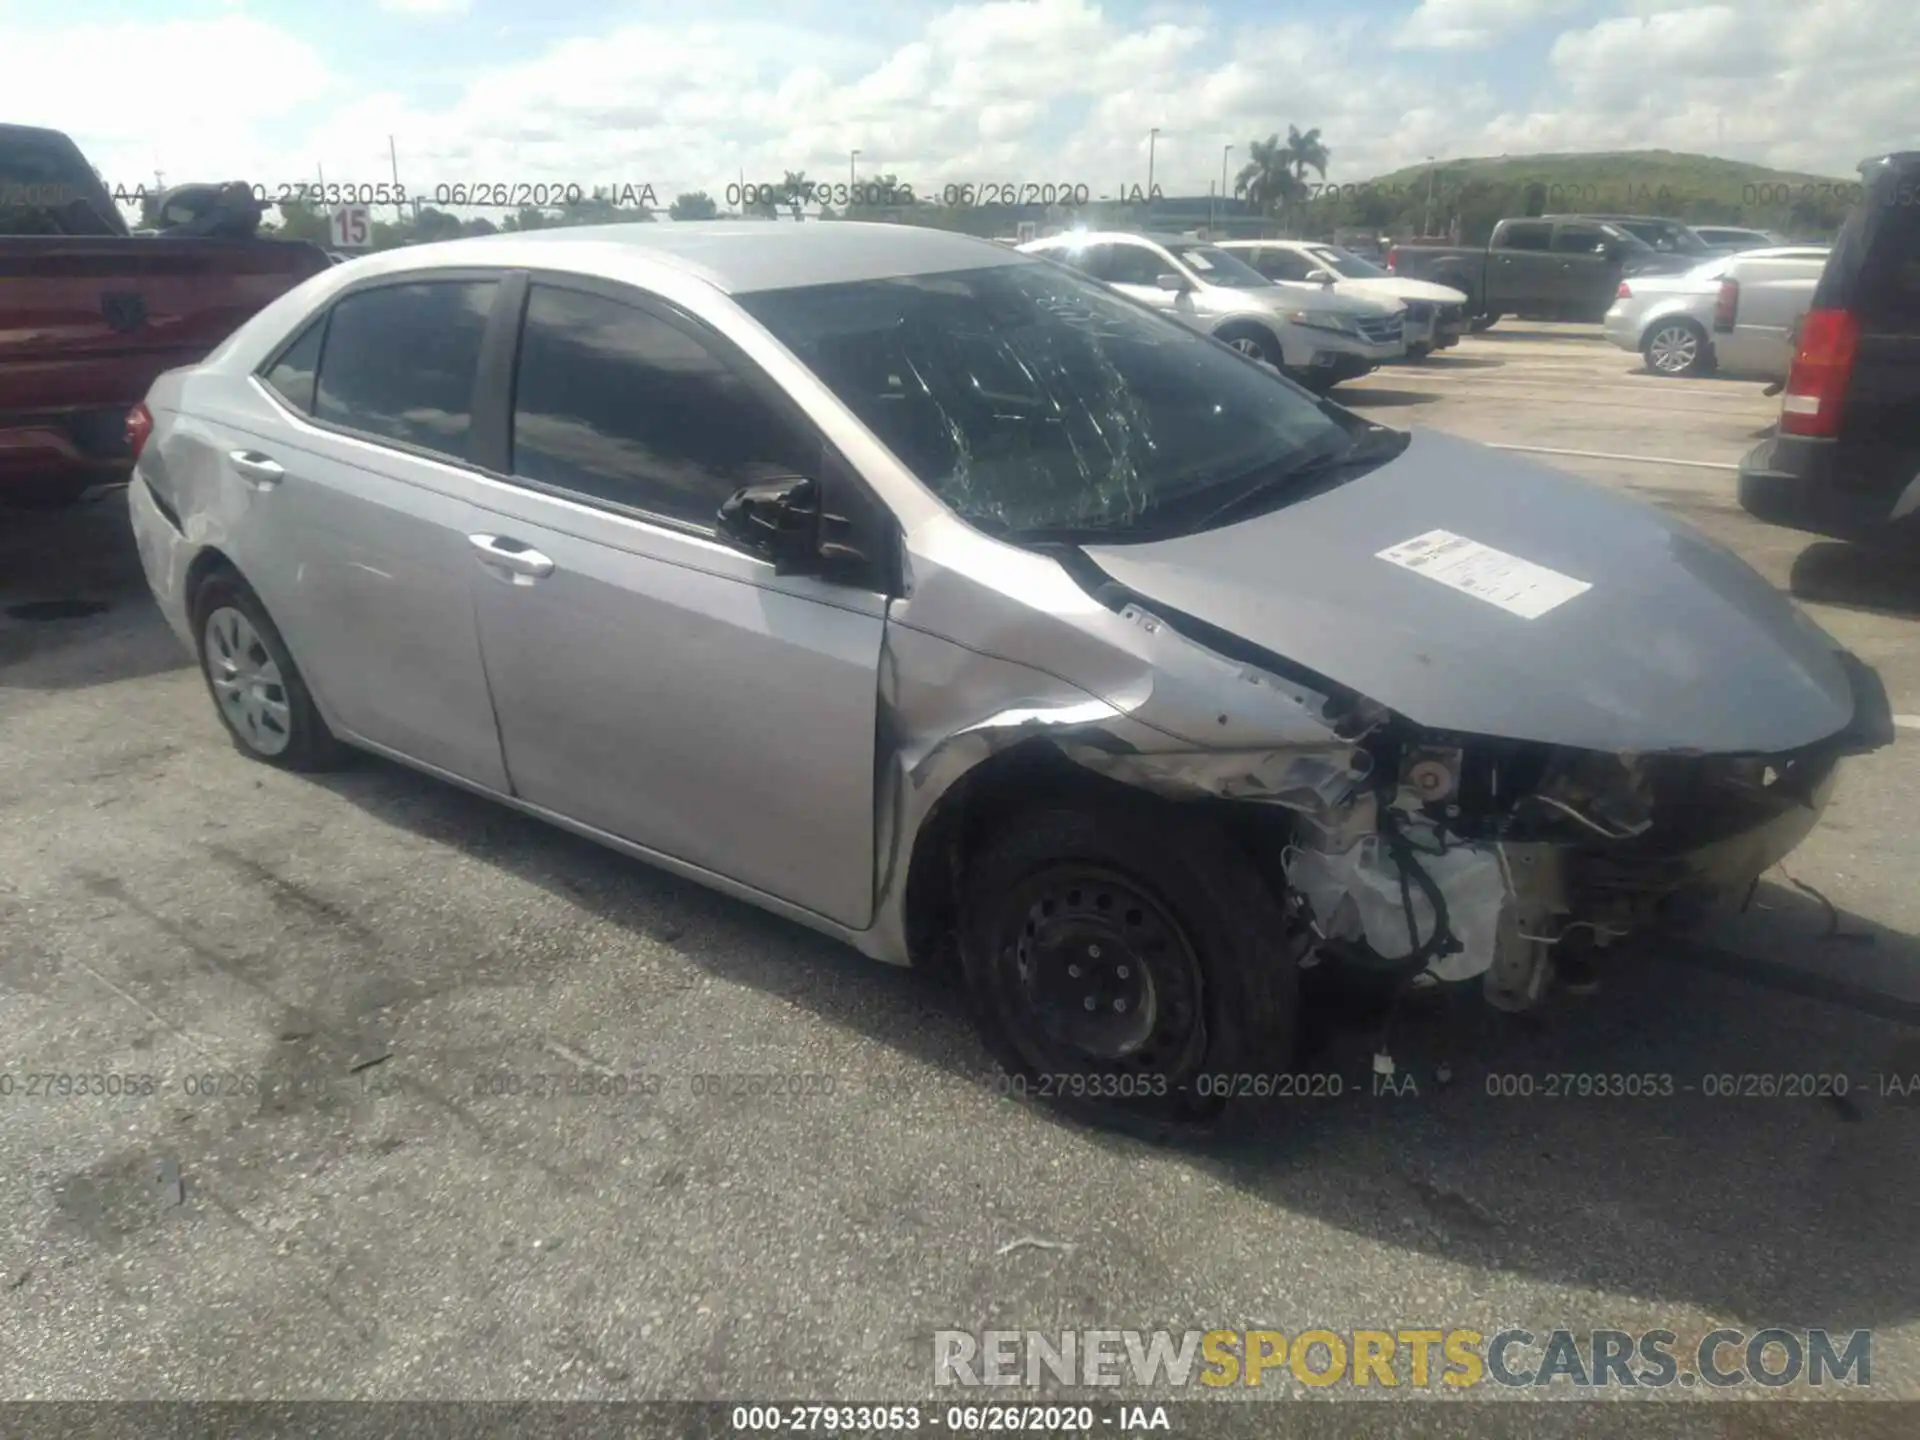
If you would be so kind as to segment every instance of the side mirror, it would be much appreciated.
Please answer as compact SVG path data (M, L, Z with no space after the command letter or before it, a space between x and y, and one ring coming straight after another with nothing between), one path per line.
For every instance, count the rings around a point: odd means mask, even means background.
M776 574L787 574L819 568L819 522L818 493L814 480L799 476L789 476L740 488L722 504L718 513L719 530L751 553L774 562Z
M1317 268L1310 271L1306 277L1308 281L1325 286L1331 286L1335 284L1337 278L1332 271L1322 268Z
M1157 276L1156 284L1159 289L1173 293L1185 293L1191 288L1188 281L1182 276L1176 273L1164 273Z

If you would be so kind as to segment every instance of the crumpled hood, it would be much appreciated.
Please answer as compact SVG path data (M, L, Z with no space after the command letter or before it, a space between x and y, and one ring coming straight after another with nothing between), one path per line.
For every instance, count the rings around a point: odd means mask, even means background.
M1854 689L1838 644L1733 552L1646 504L1559 471L1431 431L1417 431L1404 454L1363 476L1241 523L1173 540L1085 547L1099 569L1153 605L1193 617L1339 682L1428 727L1606 751L1776 754L1829 738L1854 721ZM1378 554L1433 531L1444 531L1570 578L1532 577L1534 610L1585 581L1588 587L1529 618ZM1495 589L1514 580L1494 556L1472 584Z

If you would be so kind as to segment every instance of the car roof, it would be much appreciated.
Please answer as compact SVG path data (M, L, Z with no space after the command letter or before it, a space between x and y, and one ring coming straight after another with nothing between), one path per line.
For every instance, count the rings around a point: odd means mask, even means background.
M1045 237L1029 244L1056 243L1069 243L1079 245L1128 241L1143 241L1163 246L1207 244L1216 244L1220 242L1202 241L1190 236L1166 232L1071 231L1057 235Z
M691 274L729 295L1027 263L1005 247L983 239L920 226L842 221L784 224L761 221L702 221L613 224L510 232L400 248L365 257L358 275L480 265L562 269L619 278L643 278L646 270L661 266Z

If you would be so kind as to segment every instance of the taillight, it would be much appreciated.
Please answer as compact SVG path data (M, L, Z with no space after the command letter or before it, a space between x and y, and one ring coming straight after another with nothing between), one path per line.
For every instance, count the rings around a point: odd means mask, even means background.
M1630 285L1623 280L1618 286L1616 293L1616 299L1623 300L1632 298L1632 293Z
M1398 253L1398 247L1389 247L1384 259L1385 268L1390 271L1397 271Z
M1838 433L1841 406L1849 381L1859 338L1859 321L1846 310L1817 309L1807 312L1785 387L1779 428L1782 434L1828 438Z
M147 407L142 403L135 406L126 417L125 436L133 460L137 462L143 447L153 429L153 419Z
M1734 330L1739 298L1739 283L1732 279L1723 279L1720 283L1717 296L1714 317L1714 328L1716 332L1729 332Z

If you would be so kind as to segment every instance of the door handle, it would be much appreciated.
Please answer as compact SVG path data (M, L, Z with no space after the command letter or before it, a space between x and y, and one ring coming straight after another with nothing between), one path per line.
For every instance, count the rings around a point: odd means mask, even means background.
M285 476L284 468L269 457L257 451L249 450L236 450L229 453L228 459L238 473L254 487L262 489L277 485Z
M482 564L507 573L519 584L550 575L556 567L551 559L511 538L485 534L477 534L468 536Z

